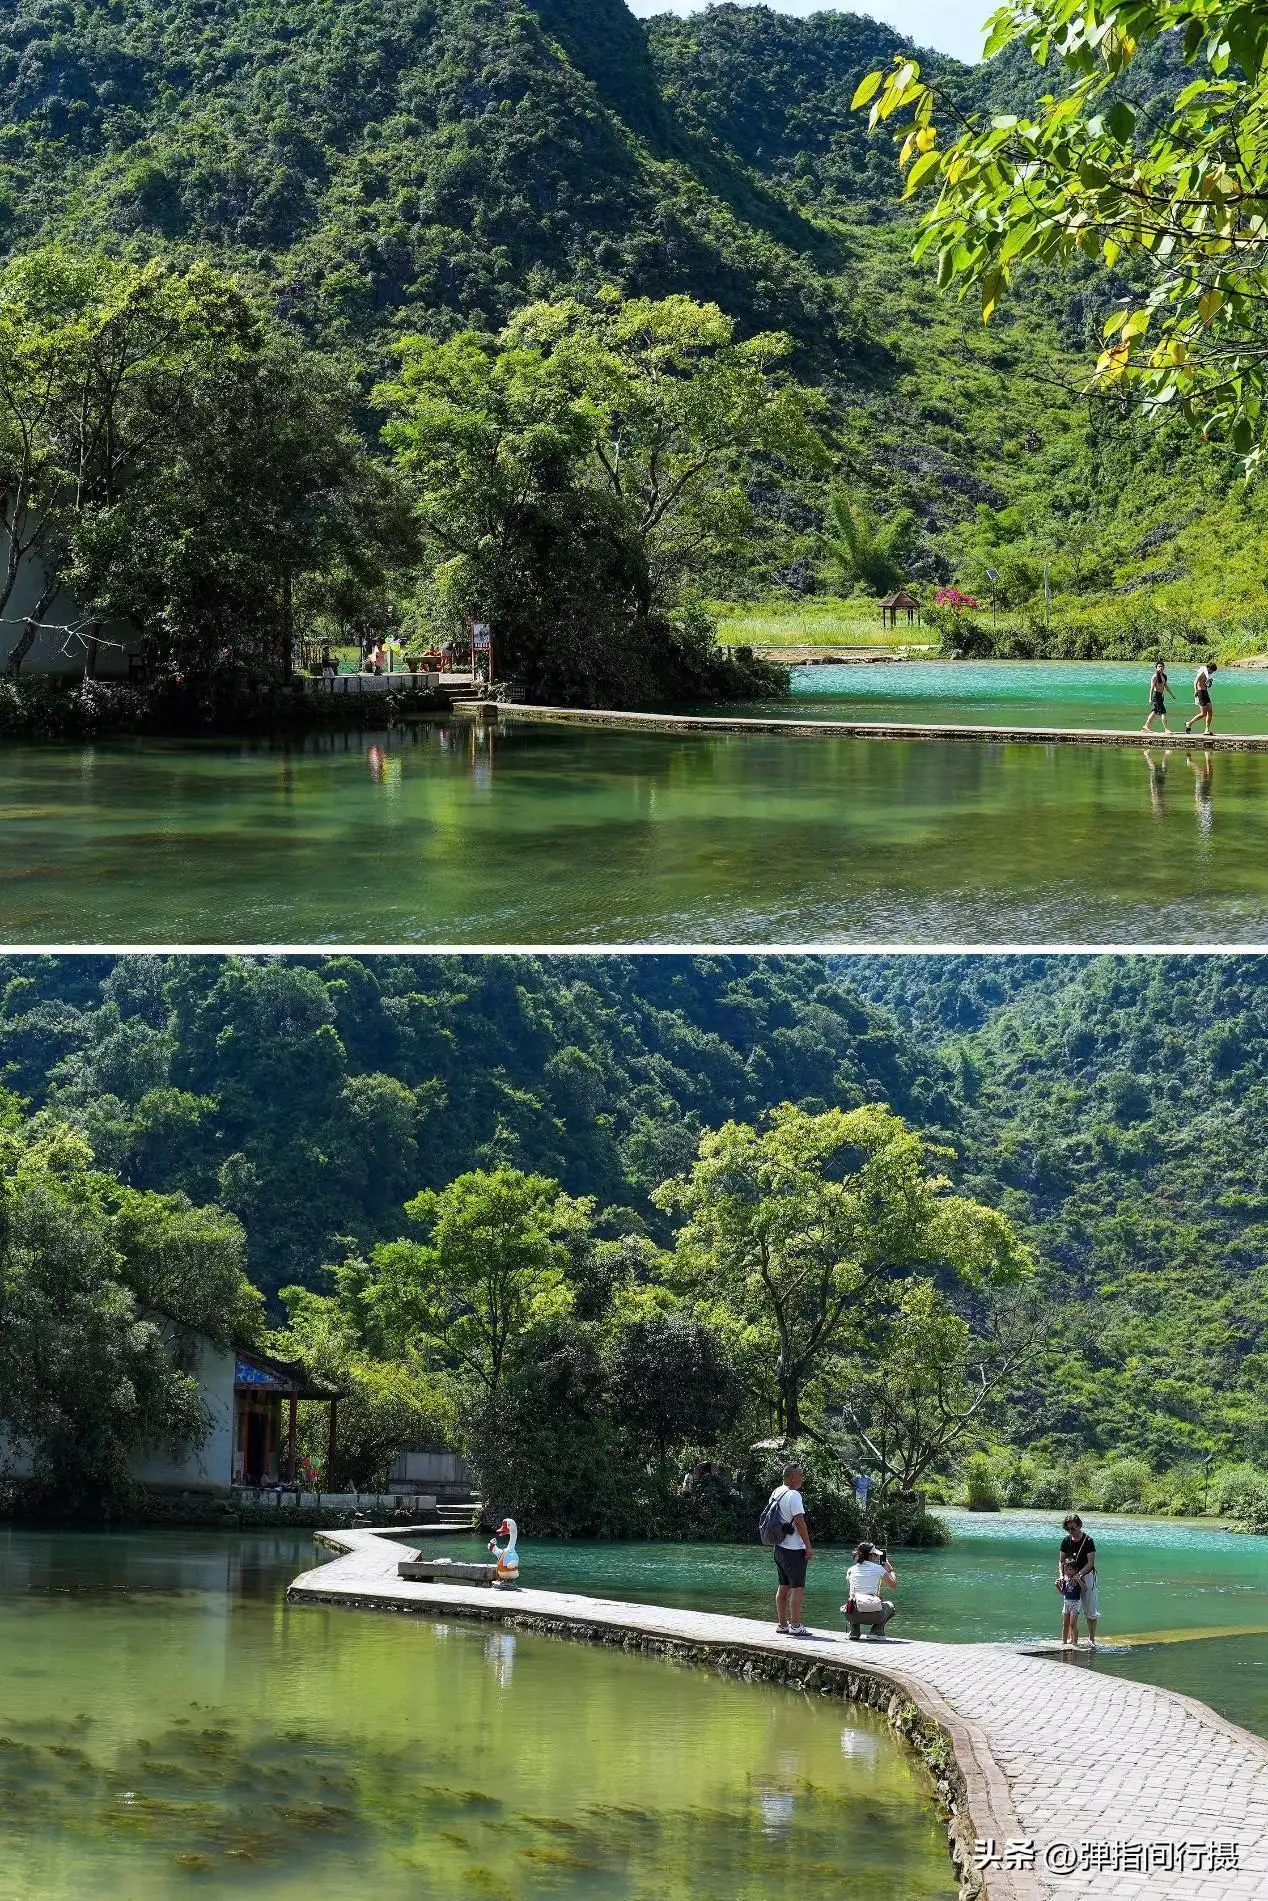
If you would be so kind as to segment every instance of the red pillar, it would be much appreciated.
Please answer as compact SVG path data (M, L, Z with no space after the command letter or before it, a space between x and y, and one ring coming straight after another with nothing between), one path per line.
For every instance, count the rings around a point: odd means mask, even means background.
M292 1389L289 1398L289 1418L287 1456L287 1482L293 1486L296 1476L297 1444L297 1393Z

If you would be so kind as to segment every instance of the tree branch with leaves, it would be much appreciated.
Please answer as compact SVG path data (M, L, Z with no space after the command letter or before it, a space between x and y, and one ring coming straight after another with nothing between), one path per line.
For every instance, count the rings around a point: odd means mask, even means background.
M1115 300L1091 381L1099 391L1130 394L1152 415L1174 411L1200 432L1229 442L1252 469L1261 456L1268 419L1268 12L1260 0L1010 0L990 18L986 55L1021 45L1061 80L1032 113L970 117L909 58L865 77L853 97L875 128L895 118L905 125L898 156L906 175L905 196L936 188L937 197L924 216L915 255L936 254L940 285L979 292L987 321L1023 267L1066 264L1087 257L1138 276L1141 288ZM1141 52L1167 35L1174 38L1192 75L1167 104L1145 99L1135 84Z

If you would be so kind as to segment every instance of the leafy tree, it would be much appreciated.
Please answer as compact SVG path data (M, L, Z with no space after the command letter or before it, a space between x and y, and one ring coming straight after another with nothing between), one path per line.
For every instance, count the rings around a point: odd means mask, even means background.
M664 692L655 660L691 656L671 618L685 584L737 559L752 518L740 477L748 459L758 454L806 457L822 452L810 423L811 397L789 381L782 367L790 347L786 337L762 335L738 342L731 318L682 296L622 301L611 295L590 308L575 302L531 304L495 338L469 331L447 339L411 337L400 346L401 374L375 392L389 414L385 437L414 494L421 531L437 565L432 602L453 616L476 612L493 620L504 662L567 697Z
M511 1353L522 1344L534 1325L567 1312L572 1302L566 1279L567 1250L563 1237L576 1207L550 1179L502 1167L460 1174L441 1191L426 1190L406 1205L406 1214L428 1232L426 1242L400 1241L381 1245L371 1256L368 1275L352 1295L358 1307L389 1338L407 1343L430 1341L475 1379L486 1398L497 1398Z
M847 1362L831 1379L832 1402L854 1451L875 1477L879 1491L911 1492L930 1471L943 1468L982 1419L991 1399L1018 1369L1038 1329L1034 1311L1011 1306L997 1307L987 1332L978 1336L931 1280L915 1279L907 1283L865 1352Z
M787 376L792 341L784 334L761 334L738 340L735 322L714 304L700 305L684 295L623 300L610 291L589 308L577 303L531 304L507 325L507 339L537 349L588 423L589 475L626 510L643 554L655 598L674 597L683 580L715 570L730 575L740 557L753 520L742 479L754 454L822 468L827 454L811 423L822 401Z
M1024 46L1044 66L1055 54L1066 80L1029 110L966 118L909 56L898 55L889 74L874 72L860 83L853 103L868 106L873 126L909 110L913 124L901 146L907 194L937 184L939 196L925 216L916 254L936 249L940 284L979 288L986 319L1022 267L1090 258L1119 273L1095 375L1103 388L1131 387L1155 415L1171 405L1203 432L1225 436L1252 467L1263 449L1268 352L1260 313L1266 284L1261 209L1268 189L1268 14L1254 0L1009 0L992 17L986 55ZM1165 37L1177 45L1189 70L1163 92L1137 79L1145 53ZM939 116L950 122L950 142L940 143Z
M25 562L37 561L43 580L32 628L67 584L94 615L136 625L148 636L156 668L206 679L230 662L256 673L286 673L290 666L296 584L334 571L372 574L394 532L404 549L405 517L393 515L386 476L372 468L351 423L355 393L345 370L296 346L254 306L236 282L202 262L182 272L156 259L139 265L55 244L11 259L0 271L0 525L6 533L6 570L0 578L0 614ZM16 668L31 640L30 630L11 656Z
M26 1120L10 1098L0 1128L0 1379L4 1431L12 1446L30 1458L39 1477L55 1484L66 1497L96 1496L126 1487L131 1455L166 1441L200 1444L211 1423L187 1364L187 1329L199 1329L224 1346L259 1323L259 1300L242 1275L243 1236L218 1210L194 1210L184 1198L130 1194L97 1170L83 1136L49 1119Z
M743 1403L743 1387L716 1333L680 1312L637 1315L619 1329L612 1350L608 1385L616 1418L654 1446L658 1463L663 1470L671 1446L684 1443L711 1444L737 1422Z
M808 1430L803 1397L829 1355L863 1332L885 1294L916 1268L934 1266L969 1285L1005 1284L1027 1272L1027 1253L1005 1217L967 1198L950 1194L947 1178L929 1173L928 1143L883 1105L813 1114L787 1104L773 1111L764 1129L732 1122L701 1137L698 1158L686 1180L665 1183L655 1197L661 1206L686 1218L675 1239L677 1275L707 1313L716 1307L732 1311L748 1330L761 1381L775 1396L779 1429L791 1438Z
M909 509L897 509L882 523L862 504L854 500L841 488L831 490L828 505L827 534L829 553L846 588L859 581L878 593L901 584L916 518Z

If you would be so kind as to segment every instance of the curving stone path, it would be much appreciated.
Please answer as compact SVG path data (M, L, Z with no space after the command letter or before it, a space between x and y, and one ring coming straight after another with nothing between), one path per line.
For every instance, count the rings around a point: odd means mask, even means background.
M812 1641L778 1637L771 1624L737 1617L524 1588L514 1592L400 1580L399 1561L417 1553L401 1541L413 1527L394 1537L375 1529L317 1533L337 1557L292 1582L290 1599L436 1615L465 1615L715 1654L756 1663L792 1659L875 1680L878 1690L898 1689L949 1736L960 1769L970 1837L996 1847L982 1872L989 1901L1043 1901L1059 1896L1113 1897L1120 1901L1268 1901L1268 1745L1190 1698L1000 1644L952 1645L899 1639L851 1644L841 1632L815 1631Z

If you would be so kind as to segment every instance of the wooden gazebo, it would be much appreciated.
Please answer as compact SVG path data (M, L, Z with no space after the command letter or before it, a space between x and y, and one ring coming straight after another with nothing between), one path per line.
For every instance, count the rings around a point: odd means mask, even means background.
M900 613L905 613L906 621L909 626L919 617L919 601L905 588L898 588L880 601L883 626L897 627Z
M233 1483L261 1488L282 1483L294 1487L297 1474L297 1408L299 1400L317 1400L330 1404L326 1489L330 1490L337 1431L337 1402L345 1394L311 1380L302 1366L275 1358L243 1344L235 1350L234 1379ZM287 1401L288 1419L283 1427L282 1402Z

